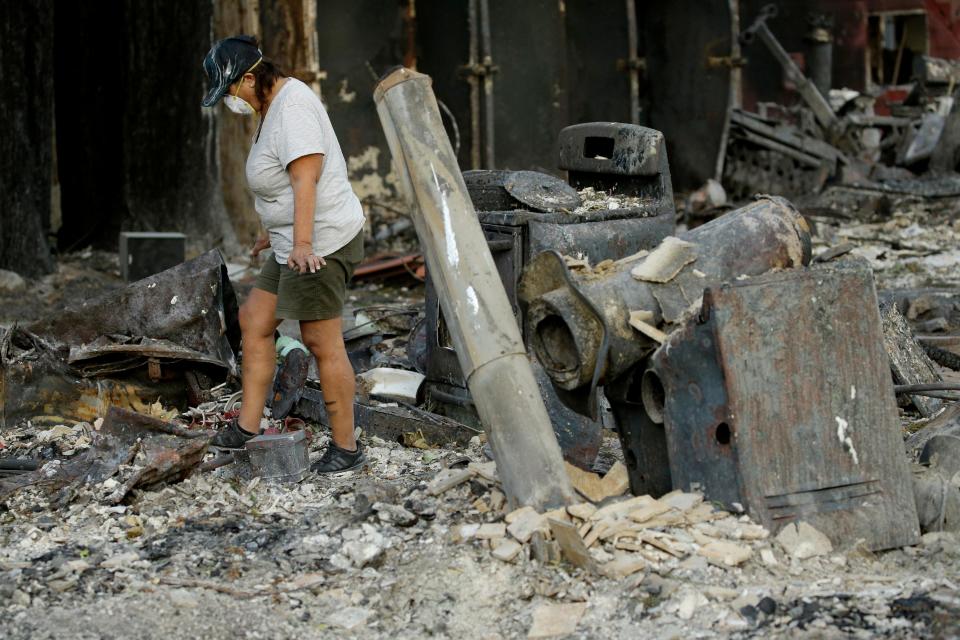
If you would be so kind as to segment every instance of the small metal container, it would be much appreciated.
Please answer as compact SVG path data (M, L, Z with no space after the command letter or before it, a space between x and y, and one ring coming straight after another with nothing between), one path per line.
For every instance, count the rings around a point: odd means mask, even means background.
M248 441L245 446L251 476L279 482L301 482L309 472L309 458L305 431L297 430L279 434L261 435Z

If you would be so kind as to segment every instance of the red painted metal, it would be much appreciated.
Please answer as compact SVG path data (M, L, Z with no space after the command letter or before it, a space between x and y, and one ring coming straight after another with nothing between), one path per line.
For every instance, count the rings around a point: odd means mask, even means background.
M960 58L960 0L779 0L780 16L769 24L771 29L787 51L793 54L801 54L806 49L803 39L807 26L804 18L809 11L830 15L834 21L833 86L864 90L867 74L865 53L868 46L868 19L870 15L882 12L925 11L927 18L928 54L935 57L955 59ZM743 103L747 109L756 109L756 102L769 101L790 105L800 100L798 95L782 84L778 73L773 81L770 76L771 70L764 51L751 51L746 54L749 62L744 72ZM744 0L741 4L741 24L748 24L768 0Z

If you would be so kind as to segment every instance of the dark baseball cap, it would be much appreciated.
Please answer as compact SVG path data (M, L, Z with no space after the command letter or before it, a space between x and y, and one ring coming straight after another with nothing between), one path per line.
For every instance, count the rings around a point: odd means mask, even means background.
M208 91L202 102L203 107L212 107L226 94L230 86L236 82L262 58L262 53L258 47L256 38L246 35L238 35L215 42L203 61L203 67L208 77Z

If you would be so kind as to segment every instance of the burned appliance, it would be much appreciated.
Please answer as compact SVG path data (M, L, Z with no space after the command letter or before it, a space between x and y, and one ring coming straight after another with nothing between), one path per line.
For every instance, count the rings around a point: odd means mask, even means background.
M654 354L639 386L645 415L665 433L645 440L642 455L648 460L667 459L674 488L704 491L706 498L731 507L738 503L773 532L794 521L806 520L838 544L863 539L875 550L915 544L920 535L907 459L903 456L895 398L885 352L875 290L870 268L860 261L773 273L705 290L701 311L681 325Z
M638 372L643 373L646 361L671 329L699 304L704 289L734 279L761 275L773 269L795 268L810 263L810 231L797 209L781 198L763 197L745 207L728 213L694 229L667 239L646 256L634 256L617 262L604 269L580 274L567 266L556 252L545 252L535 257L525 271L518 294L526 307L529 344L565 404L583 415L598 416L596 390L601 384L617 425L634 494L662 495L672 488L662 428L653 430L640 402Z
M546 174L527 171L467 171L464 177L495 262L527 344L529 331L517 300L517 289L524 266L537 254L550 250L566 255L584 258L595 264L606 259L615 260L655 246L675 228L675 214L671 181L663 134L645 127L615 123L590 123L568 127L559 134L560 168L569 172L569 184ZM426 296L427 353L425 391L434 410L469 425L480 425L441 312L437 292L428 276ZM569 461L588 468L594 460L600 445L600 423L575 413L559 401L542 367L531 357L535 373L562 450ZM625 197L630 206L614 208L594 202L592 206L583 206L577 190L587 188Z

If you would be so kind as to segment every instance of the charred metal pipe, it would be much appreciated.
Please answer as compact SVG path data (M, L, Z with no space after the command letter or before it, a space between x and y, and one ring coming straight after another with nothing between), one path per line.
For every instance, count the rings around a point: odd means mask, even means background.
M24 473L36 470L40 465L40 461L36 459L26 458L13 458L9 459L0 459L0 473L7 472Z
M415 205L413 220L468 387L489 437L505 491L513 503L544 509L571 501L574 494L565 470L560 449L532 371L512 309L481 228L444 128L428 76L400 67L381 80L373 95L405 196Z
M532 329L532 347L554 384L567 392L616 379L653 351L659 343L631 326L631 312L641 311L647 325L655 328L676 322L699 307L704 288L726 281L759 275L772 270L798 267L810 263L810 232L801 215L785 199L766 196L751 204L678 236L685 243L686 261L666 283L638 280L631 272L648 261L671 259L658 249L643 259L617 262L609 272L574 278L559 255L548 251L533 259L525 272L520 290Z
M493 63L491 40L491 24L489 4L489 0L480 0L480 23L481 29L482 65L484 70L483 81L485 133L484 141L486 160L486 168L495 169L495 118L494 83L493 75L496 69Z
M842 134L840 121L827 100L814 83L800 69L767 26L767 20L776 17L778 11L776 5L771 4L765 6L752 25L743 31L740 37L740 42L745 45L751 44L756 36L765 44L782 68L788 79L796 85L798 91L824 129L828 131L832 136L838 137Z
M811 79L821 95L828 96L832 86L832 66L833 38L831 33L832 19L823 14L813 14L807 17L811 28L805 37L809 51L807 61Z
M479 60L478 0L469 0L468 11L469 40L467 69L468 73L467 78L470 88L471 143L471 169L478 169L482 166L481 155L480 93L479 76L475 73Z
M635 0L626 0L626 5L628 40L627 71L629 76L630 92L630 122L635 125L640 125L639 75L638 53L638 36L636 6Z

